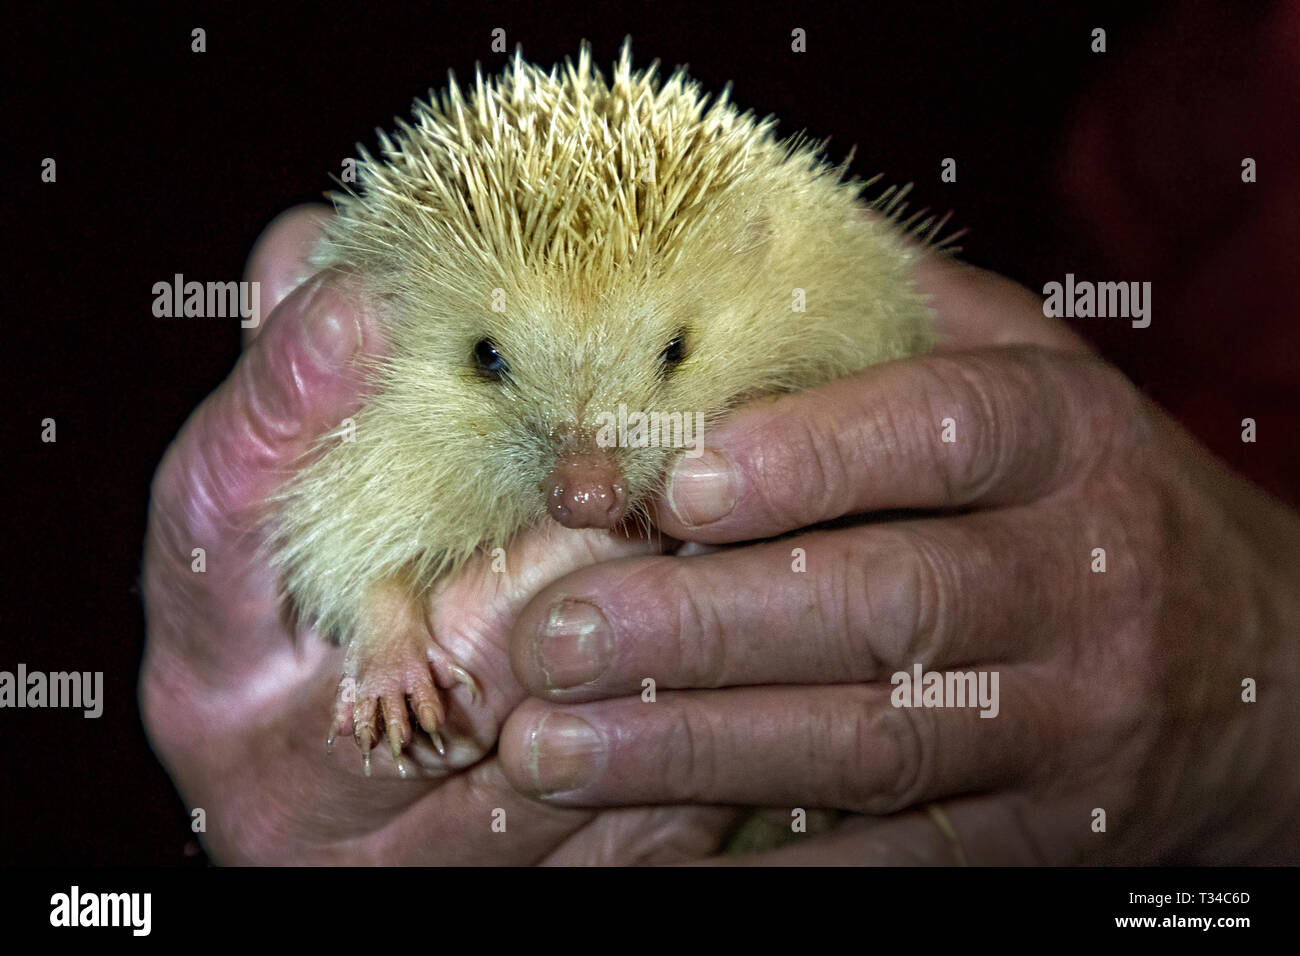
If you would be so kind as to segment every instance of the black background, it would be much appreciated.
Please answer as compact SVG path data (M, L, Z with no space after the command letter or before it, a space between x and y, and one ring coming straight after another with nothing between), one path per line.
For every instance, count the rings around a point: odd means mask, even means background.
M240 350L235 320L154 319L152 285L179 273L201 281L237 279L260 228L290 204L320 199L344 158L454 70L461 79L503 66L507 55L490 52L491 30L500 26L528 59L547 65L574 54L585 37L606 70L630 33L636 65L686 63L709 90L733 80L736 103L781 117L781 130L828 137L835 160L857 143L856 173L916 182L915 197L971 227L964 256L1036 287L1068 270L1086 274L1091 251L1074 244L1058 193L1060 136L1080 95L1133 45L1159 6L1134 3L855 3L837 8L804 5L432 3L390 8L359 3L254 9L182 6L149 13L115 6L96 12L39 4L6 15L6 232L12 246L3 307L11 394L5 416L5 600L0 603L0 669L104 671L106 705L98 721L59 710L0 712L0 863L201 864L183 808L145 741L134 696L145 622L137 582L151 475L163 451L195 405L226 377ZM939 183L939 163L946 156L959 157L959 182ZM1110 53L1090 53L1090 30L1106 27ZM40 421L57 419L58 443L40 442ZM57 184L39 182L44 157L57 159ZM207 30L207 53L192 54L190 30ZM807 53L789 51L794 27L807 30Z

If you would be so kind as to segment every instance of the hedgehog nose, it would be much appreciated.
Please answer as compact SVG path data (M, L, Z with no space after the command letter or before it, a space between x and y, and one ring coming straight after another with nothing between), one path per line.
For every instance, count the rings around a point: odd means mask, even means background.
M569 454L558 460L543 484L549 513L558 522L568 528L612 528L625 516L627 504L627 497L624 477L618 463L606 452Z

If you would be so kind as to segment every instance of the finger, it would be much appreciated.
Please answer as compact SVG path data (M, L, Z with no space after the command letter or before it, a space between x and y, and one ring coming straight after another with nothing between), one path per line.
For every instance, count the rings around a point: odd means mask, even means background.
M1060 631L1060 608L1074 606L1075 592L1024 586L1044 574L1055 580L1076 580L1080 549L1061 535L1059 514L1035 518L996 512L823 532L690 558L637 558L586 567L541 591L518 617L511 646L514 672L533 694L572 702L639 693L643 679L652 677L659 688L680 688L886 680L897 671L985 662L1014 662L1039 656Z
M374 862L386 865L426 865L435 858L440 865L529 865L543 861L559 844L578 833L594 818L592 812L544 805L516 792L504 778L497 760L491 758L447 779L435 789L422 791L408 782L388 783L418 797L403 811L390 813L364 843ZM373 791L377 781L369 780L371 804L376 802Z
M921 801L1036 782L1044 749L1058 738L1058 720L1051 695L1031 693L1011 669L976 675L966 685L977 698L975 706L894 706L891 697L902 688L876 684L823 687L770 687L660 693L651 704L637 697L558 707L530 698L511 715L499 736L502 767L516 789L567 807L686 803L827 807L877 814L894 812Z
M708 446L699 457L679 456L668 475L666 493L657 504L658 525L671 537L714 543L762 538L847 515L890 509L936 509L1028 503L1068 485L1105 455L1107 446L1141 432L1147 419L1135 392L1116 370L1100 362L1066 357L1040 349L1016 347L937 355L882 365L812 390L740 409L708 437Z
M727 835L748 812L742 808L685 806L681 807L632 807L602 811L573 839L567 841L541 862L548 866L598 866L663 865L697 861L717 851Z
M290 293L317 271L308 261L313 250L332 214L331 210L323 204L304 204L285 211L275 218L263 231L255 243L245 267L244 280L258 283L260 312L262 317L269 316ZM266 325L260 321L254 325L243 328L243 341L246 349Z
M595 814L591 811L547 805L516 792L507 781L496 758L485 760L420 798L403 811L389 814L370 847L374 863L426 865L435 858L440 865L633 865L678 863L698 859L716 850L740 814L731 808L699 807L629 808ZM375 781L365 781L373 791Z
M1025 827L1024 799L1016 796L995 795L950 799L884 819L855 816L846 819L832 832L799 838L774 851L740 856L715 856L700 865L749 866L985 866L1046 865L1052 861L1046 859L1034 835Z
M200 619L230 627L227 640L259 648L279 632L280 618L266 609L276 607L275 581L259 561L259 527L267 497L283 482L318 435L333 427L361 403L363 386L362 356L383 349L378 319L346 282L322 274L300 287L273 313L265 332L241 358L229 378L195 410L165 454L152 485L146 566L151 608L165 616L174 610L178 620ZM206 642L190 628L178 628L177 640L189 640L196 648ZM229 658L238 648L224 646L211 652Z
M945 350L962 350L987 346L1030 345L1079 354L1090 354L1091 348L1061 320L1044 313L1042 298L1024 286L990 271L977 268L939 254L925 253L918 261L914 271L920 289L929 296L939 338L938 348Z

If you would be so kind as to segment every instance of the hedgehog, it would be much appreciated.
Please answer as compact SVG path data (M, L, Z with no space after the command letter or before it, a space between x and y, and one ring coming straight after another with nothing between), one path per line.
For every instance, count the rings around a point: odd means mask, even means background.
M660 442L611 442L601 429L617 409L693 416L707 429L750 398L813 387L876 363L926 352L934 342L931 316L910 267L947 219L903 218L905 187L866 198L867 182L847 177L850 158L834 167L804 135L778 140L775 119L741 111L729 101L730 84L711 100L681 67L661 82L657 62L634 72L628 39L607 83L584 42L577 60L545 72L514 53L502 75L428 94L391 136L380 131L378 156L359 146L355 186L331 195L337 211L313 253L313 266L357 275L382 318L389 350L367 366L368 397L351 422L325 436L274 497L272 556L286 601L321 634L347 648L328 743L351 727L369 776L371 750L386 735L398 771L417 724L443 754L444 691L463 683L477 701L478 682L439 642L425 609L440 584L472 560L551 520L570 528L650 529L650 505L677 450Z

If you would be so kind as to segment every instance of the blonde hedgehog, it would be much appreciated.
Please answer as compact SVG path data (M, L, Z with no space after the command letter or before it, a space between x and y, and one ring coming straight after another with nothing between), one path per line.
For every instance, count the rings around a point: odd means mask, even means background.
M515 56L499 79L477 78L467 96L457 86L414 106L414 126L402 121L377 158L360 149L356 192L334 196L338 213L315 253L315 266L358 274L383 317L389 352L370 367L372 391L354 421L354 441L329 434L277 496L271 542L285 591L302 618L348 649L330 740L351 726L370 773L370 749L385 731L398 769L412 734L408 711L443 753L441 688L477 682L430 634L425 608L432 588L480 551L506 546L517 533L552 518L570 528L611 528L646 518L646 502L659 491L672 448L639 442L613 448L599 433L616 409L702 416L706 428L748 397L817 385L869 365L927 350L933 338L928 313L909 273L917 238L931 243L942 221L900 221L904 188L864 204L862 181L849 181L803 138L777 141L774 121L738 111L723 94L711 102L681 69L660 84L655 65L633 73L628 42L608 84L583 44L578 61L547 73Z

